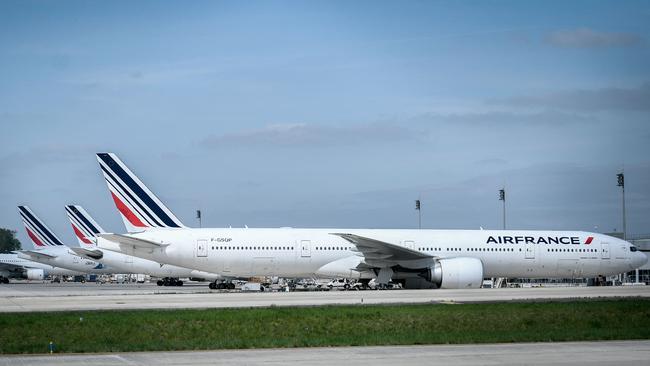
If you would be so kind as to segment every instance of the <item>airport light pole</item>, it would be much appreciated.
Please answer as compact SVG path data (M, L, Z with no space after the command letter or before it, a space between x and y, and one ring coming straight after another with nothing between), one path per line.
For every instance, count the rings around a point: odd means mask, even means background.
M506 197L505 188L499 190L499 200L503 202L503 230L507 229L506 228Z
M625 190L624 177L624 173L622 170L621 173L617 174L617 186L621 187L622 189L622 208L623 230L623 240L627 240L626 216L625 199Z
M199 224L199 228L203 227L202 226L202 219L201 210L196 210L196 217L198 220Z
M421 203L420 199L416 199L418 200L415 200L415 208L418 212L418 229L421 229Z
M620 171L622 172L617 174L617 186L621 187L622 191L622 209L623 229L623 240L627 240L626 214L625 199L625 188L624 175L624 171ZM639 283L639 272L638 268L635 268L635 283Z

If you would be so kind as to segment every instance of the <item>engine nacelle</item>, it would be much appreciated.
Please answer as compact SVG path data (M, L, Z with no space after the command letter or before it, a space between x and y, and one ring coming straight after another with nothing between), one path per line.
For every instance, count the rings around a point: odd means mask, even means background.
M338 278L357 279L361 278L361 273L353 269L359 265L361 261L361 257L355 256L348 256L340 259L329 263L321 267L315 272L317 276L327 278Z
M445 289L480 288L483 280L483 264L479 259L467 257L460 257L456 258L441 259L424 273L422 277L438 286L438 288Z
M26 274L28 280L43 280L45 276L45 271L42 269L27 269Z

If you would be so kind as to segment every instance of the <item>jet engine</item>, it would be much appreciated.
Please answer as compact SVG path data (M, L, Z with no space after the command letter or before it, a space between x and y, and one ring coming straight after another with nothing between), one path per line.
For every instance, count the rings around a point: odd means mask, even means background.
M26 273L28 281L29 280L43 280L45 276L44 270L42 269L27 269Z
M478 258L458 257L457 258L441 259L433 266L429 268L424 272L419 275L430 282L434 283L438 288L445 289L480 288L483 280L483 264Z

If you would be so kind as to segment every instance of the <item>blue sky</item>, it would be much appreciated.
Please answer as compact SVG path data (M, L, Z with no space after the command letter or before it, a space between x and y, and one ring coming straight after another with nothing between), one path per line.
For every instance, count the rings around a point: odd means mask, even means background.
M5 1L0 3L0 123L4 132L0 146L0 226L16 229L25 247L30 247L14 206L27 203L67 242L75 242L62 207L68 203L82 204L104 227L114 232L123 230L93 155L99 151L114 151L154 190L187 225L195 225L194 210L203 209L205 226L410 228L418 225L413 200L421 196L424 228L498 228L502 224L497 192L505 183L508 193L508 219L510 228L539 229L621 230L620 194L614 175L624 166L627 180L629 233L650 233L650 2L556 1L291 2Z

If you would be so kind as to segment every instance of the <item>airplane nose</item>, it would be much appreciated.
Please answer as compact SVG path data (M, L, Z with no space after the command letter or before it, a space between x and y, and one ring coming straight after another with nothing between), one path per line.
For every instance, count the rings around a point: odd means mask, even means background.
M645 253L639 252L637 252L633 259L632 264L635 269L636 269L644 265L648 262L648 258Z

